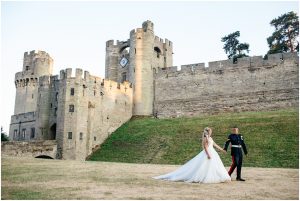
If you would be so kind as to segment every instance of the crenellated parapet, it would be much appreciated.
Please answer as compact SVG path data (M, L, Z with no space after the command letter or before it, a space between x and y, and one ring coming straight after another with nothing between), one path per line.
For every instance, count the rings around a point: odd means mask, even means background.
M163 39L157 36L155 36L154 41L154 45L160 45L165 48L173 48L173 43L168 39Z
M130 33L130 38L142 39L140 35L150 30L151 32L152 33L153 33L153 23L149 21L145 21L148 23L152 24L151 26L145 26L145 28L139 28L133 29ZM169 48L173 49L173 43L168 39L163 39L157 36L154 36L154 42L153 40L154 45L159 46L161 46L165 48ZM112 46L113 42L114 41L108 41ZM151 29L147 28L149 27L152 27ZM144 21L143 25L144 27L144 23L145 23Z
M34 77L26 77L28 78L21 77L17 77L19 78L15 79L15 87L18 88L30 86L37 86L38 84L38 78Z
M33 75L39 76L52 74L53 63L53 59L51 57L47 52L43 51L38 51L32 50L34 51L26 52L24 53L23 66L23 72L25 72L29 73Z
M39 61L41 62L45 62L49 60L51 62L53 62L53 60L47 52L38 50L39 51L33 50L29 52L25 52L24 55L23 71L29 70L25 67L31 68L33 64Z
M26 52L24 53L23 64L23 71L15 73L15 87L35 86L37 85L39 81L39 77L46 75L51 75L52 71L52 67L53 61L49 54L44 51L38 51L32 50L34 51Z
M51 58L49 54L47 52L38 50L31 50L33 51L24 52L24 58L26 59L30 58L30 59L34 57L45 58Z
M119 50L120 51L124 49L125 48L130 46L130 41L129 39L126 41L112 40L108 40L106 43L106 48L115 48Z
M159 68L156 72L156 77L165 76L168 74L176 72L178 75L183 74L187 72L193 74L197 73L201 74L207 72L219 74L221 70L222 71L229 69L235 69L248 68L250 72L252 72L260 68L271 68L272 66L276 66L281 64L285 62L293 62L297 64L299 63L299 58L297 53L280 53L276 54L272 54L266 56L268 57L265 59L261 56L245 57L237 59L237 62L233 62L232 60L224 60L209 62L207 67L204 63L197 63L193 64L181 65L180 71L177 66L175 66L164 68Z
M88 71L84 71L84 74L82 69L78 68L76 68L75 76L72 76L72 68L68 68L60 71L60 75L59 80L64 81L72 80L81 81L85 86L87 89L90 85L93 89L96 84L99 88L105 88L111 90L117 90L124 93L129 90L132 90L132 84L127 81L125 81L122 83L117 82L112 80L106 79L99 77L91 75Z

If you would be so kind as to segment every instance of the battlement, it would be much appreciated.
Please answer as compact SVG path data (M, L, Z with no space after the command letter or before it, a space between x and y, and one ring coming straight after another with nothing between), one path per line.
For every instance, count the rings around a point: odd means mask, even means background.
M130 40L128 39L127 41L123 41L115 40L117 41L113 40L110 40L106 42L106 48L117 48L118 50L122 50L123 48L131 46L130 45Z
M167 39L163 39L157 36L155 36L154 43L160 43L164 45L166 46L164 47L172 47L173 45L173 43Z
M24 71L20 71L22 72L17 72L15 75L15 81L23 79L25 79L30 78L28 79L33 78L37 77L30 72Z
M48 53L44 51L38 50L31 50L33 51L25 52L24 55L24 59L27 58L32 58L36 57L41 58L50 58L52 61L52 59Z
M84 75L83 72L83 70L79 68L76 68L75 76L72 76L72 68L68 68L64 70L62 70L60 71L60 75L59 79L61 80L68 79L82 80L86 82L87 83L99 84L100 85L103 87L108 87L111 89L118 89L122 91L126 92L125 88L127 89L132 88L132 84L126 81L122 82L124 83L119 83L114 81L91 75L90 74L88 71L84 71Z
M15 84L16 88L20 87L29 86L34 86L38 84L38 81L39 79L33 75L26 72L19 72L15 74Z
M132 37L138 33L141 33L150 31L152 34L154 31L154 23L148 20L144 22L143 21L142 28L137 28L130 31L130 37Z
M49 54L44 51L38 51L32 50L34 51L26 52L24 53L23 64L23 72L34 74L37 76L52 74L53 60L50 56Z
M84 72L83 74L83 70L79 68L76 68L75 72L75 76L72 77L72 68L68 68L64 70L62 70L61 69L59 78L60 80L72 78L88 80L90 76L90 73L88 71L84 71Z
M205 63L197 63L193 64L181 65L181 70L178 70L177 66L170 67L164 68L159 68L157 72L156 73L157 75L162 74L162 75L167 74L173 72L183 73L186 72L200 72L207 71L224 70L228 68L251 68L267 66L274 66L284 62L291 61L297 62L298 64L299 57L297 53L280 53L276 54L271 54L266 57L268 58L264 60L262 56L258 56L239 58L237 60L234 64L233 60L224 60L209 62L207 67L206 68Z

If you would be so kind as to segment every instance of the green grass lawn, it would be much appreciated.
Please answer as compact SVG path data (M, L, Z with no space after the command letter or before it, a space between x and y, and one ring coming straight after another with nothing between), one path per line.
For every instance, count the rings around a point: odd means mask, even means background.
M101 148L92 155L88 160L97 161L107 161L137 163L172 164L182 164L196 155L202 150L201 143L201 137L203 129L208 126L213 128L213 138L216 143L223 147L229 133L231 125L238 125L243 136L249 152L248 156L244 157L243 166L254 167L274 167L295 168L299 168L299 124L298 109L290 109L285 110L262 112L250 112L216 115L188 118L187 117L170 119L138 118L133 119L126 123L118 129L102 144ZM227 155L219 153L226 167L231 164L230 150Z

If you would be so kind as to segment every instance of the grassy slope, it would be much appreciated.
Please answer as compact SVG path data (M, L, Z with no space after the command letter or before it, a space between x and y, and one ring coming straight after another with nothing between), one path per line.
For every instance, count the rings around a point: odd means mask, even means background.
M248 150L249 154L244 160L244 166L261 167L280 167L299 168L299 139L298 110L285 110L265 112L248 112L240 113L188 118L164 119L143 118L131 120L115 131L105 142L100 149L91 156L89 160L100 161L108 161L142 163L177 164L183 164L201 151L201 142L200 138L204 127L208 126L213 128L213 137L215 142L222 147L230 130L230 126L234 124L238 125L244 137ZM230 152L226 155L220 154L225 166L229 166L231 162Z

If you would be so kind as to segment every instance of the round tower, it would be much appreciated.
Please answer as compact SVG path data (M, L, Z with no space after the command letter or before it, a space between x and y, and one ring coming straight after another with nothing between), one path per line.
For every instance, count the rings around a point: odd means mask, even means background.
M31 51L30 53L26 52L24 54L23 67L23 71L16 73L15 76L16 93L15 104L14 114L18 114L30 112L35 112L37 107L38 92L39 82L39 77L46 75L51 75L53 67L53 59L49 55L49 54L43 51Z
M130 47L132 51L130 53L131 68L130 75L134 78L133 85L134 92L133 101L134 104L133 109L133 115L153 115L153 71L151 63L153 54L153 45L155 36L153 30L153 23L150 21L145 21L142 26L144 28L139 28L130 32Z

